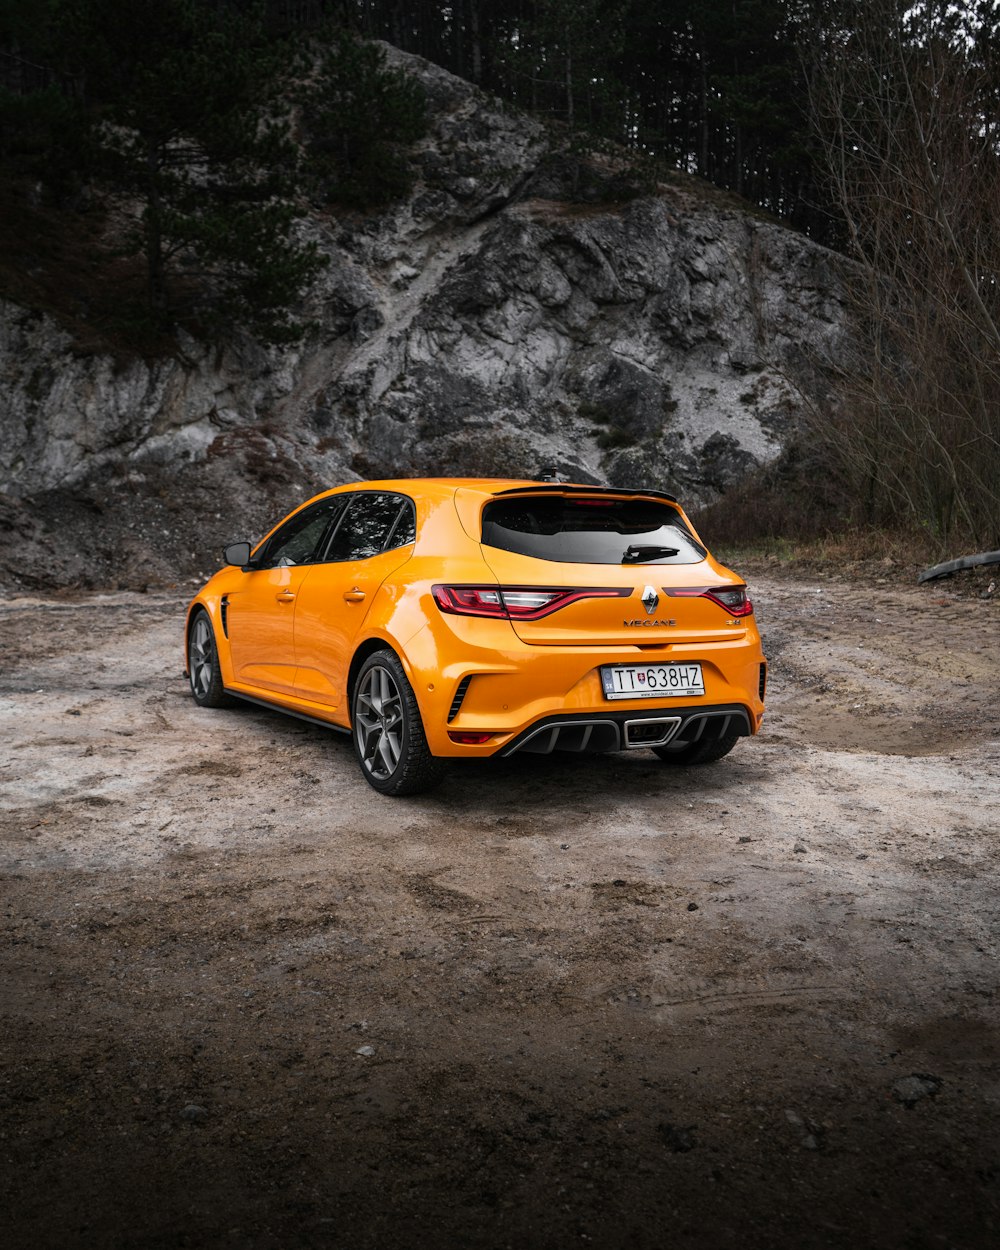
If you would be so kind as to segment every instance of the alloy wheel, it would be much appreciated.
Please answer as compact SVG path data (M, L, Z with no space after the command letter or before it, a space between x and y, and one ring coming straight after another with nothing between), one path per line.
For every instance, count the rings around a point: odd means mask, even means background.
M361 762L368 773L376 779L385 780L392 776L397 769L403 750L403 737L405 725L401 694L392 674L379 664L368 670L362 678L356 697L355 726Z
M196 699L207 699L212 684L214 653L214 641L207 617L202 613L194 623L191 633L189 648L189 667L191 688Z

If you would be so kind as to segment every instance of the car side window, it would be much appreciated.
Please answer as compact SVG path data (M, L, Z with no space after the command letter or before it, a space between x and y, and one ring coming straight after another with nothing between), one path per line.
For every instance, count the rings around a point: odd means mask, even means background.
M398 495L382 492L361 492L353 496L346 515L338 527L325 556L325 561L338 562L367 559L389 548L394 548L415 540L415 519L412 501Z
M322 541L344 509L345 503L342 495L334 498L323 500L291 517L269 540L259 560L255 562L259 568L270 568L315 562Z
M416 542L416 524L415 509L411 500L403 498L401 512L387 544L387 549L392 549Z

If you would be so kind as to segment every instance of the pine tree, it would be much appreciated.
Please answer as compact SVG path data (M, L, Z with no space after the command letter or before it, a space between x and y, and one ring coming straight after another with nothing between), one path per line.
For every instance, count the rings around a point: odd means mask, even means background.
M113 195L130 197L138 208L123 249L145 258L147 306L156 314L170 316L182 285L200 291L202 315L225 308L227 318L248 323L263 336L279 342L300 333L286 310L321 264L314 248L294 241L296 156L280 94L280 47L266 39L261 9L210 0L71 0L65 31L71 41L69 55L83 74L92 123L96 172Z
M58 201L75 187L81 152L85 143L86 123L77 81L59 70L53 37L63 0L40 0L28 6L17 0L0 0L0 160L12 180L24 178L43 183Z
M385 65L384 53L374 44L342 30L325 33L310 49L312 63L306 85L299 93L307 158L307 171L317 199L358 208L371 208L388 203L408 192L412 179L404 148L422 136L426 128L426 107L423 89L417 81Z

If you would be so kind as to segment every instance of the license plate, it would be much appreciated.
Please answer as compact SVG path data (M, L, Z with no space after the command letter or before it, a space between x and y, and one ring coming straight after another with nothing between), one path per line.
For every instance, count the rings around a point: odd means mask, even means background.
M605 666L600 669L605 699L663 698L703 696L705 692L701 664L668 664L641 666Z

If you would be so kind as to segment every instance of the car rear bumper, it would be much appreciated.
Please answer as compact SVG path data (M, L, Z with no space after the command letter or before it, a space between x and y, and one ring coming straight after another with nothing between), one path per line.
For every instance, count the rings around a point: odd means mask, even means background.
M697 730L714 732L726 716L731 718L725 733L756 734L763 716L762 677L766 665L755 628L730 641L673 646L648 650L632 647L538 647L519 642L509 629L499 647L499 630L493 632L484 651L466 646L461 663L439 663L443 650L430 627L408 642L406 649L410 679L417 695L429 747L436 756L479 757L523 751L572 750L607 751L659 745L687 738ZM699 697L607 700L599 673L603 665L656 665L698 662L702 667L706 694ZM459 735L490 735L482 742L455 741ZM653 723L660 723L661 735L653 735Z

